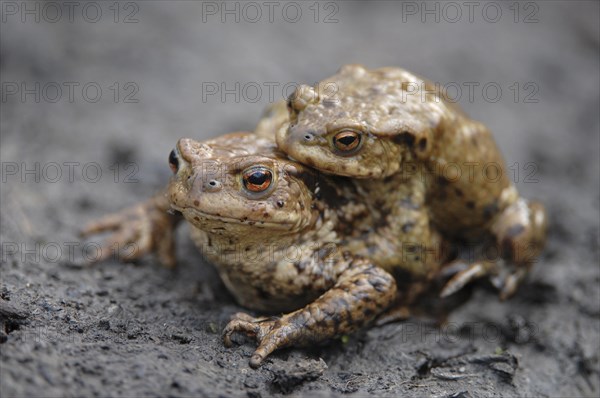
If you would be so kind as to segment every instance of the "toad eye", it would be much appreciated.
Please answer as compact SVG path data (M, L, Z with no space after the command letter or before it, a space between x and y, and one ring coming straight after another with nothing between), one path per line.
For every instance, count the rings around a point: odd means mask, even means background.
M169 165L173 173L177 173L179 166L179 160L176 153L175 149L173 149L170 154L169 157Z
M333 146L339 151L343 153L349 153L357 149L361 142L361 136L358 132L351 130L342 130L336 134L333 138Z
M245 188L249 191L254 192L262 192L269 188L272 182L272 172L268 169L264 167L254 167L256 168L251 168L243 172L243 184Z

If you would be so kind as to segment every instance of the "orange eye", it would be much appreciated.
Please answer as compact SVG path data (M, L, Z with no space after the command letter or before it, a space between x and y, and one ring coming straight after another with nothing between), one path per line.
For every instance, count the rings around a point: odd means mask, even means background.
M260 192L264 191L270 187L272 180L272 172L264 167L258 167L256 168L252 168L248 170L243 173L243 182L244 186L248 191L255 192Z
M361 140L361 136L358 132L350 130L342 130L336 134L333 138L333 144L336 149L342 152L350 152L358 148L360 144Z

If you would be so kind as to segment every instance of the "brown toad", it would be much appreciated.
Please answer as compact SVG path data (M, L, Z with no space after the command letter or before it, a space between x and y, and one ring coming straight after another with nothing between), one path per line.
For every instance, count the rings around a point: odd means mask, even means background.
M450 239L479 243L490 237L501 256L467 265L450 280L441 295L449 295L471 280L486 275L507 275L494 279L504 299L512 294L542 249L545 239L547 217L542 203L528 201L520 196L508 177L504 161L489 130L482 124L469 118L432 83L399 68L385 68L370 70L358 65L346 65L335 75L322 81L314 87L300 86L288 100L289 118L277 132L277 145L293 159L327 173L354 178L358 189L371 194L365 196L372 211L380 211L382 223L388 226L400 244L416 237L405 234L406 226L411 224L432 225ZM410 183L416 188L411 203L414 212L407 215L405 203L393 193ZM423 230L415 242L426 246L429 240L427 232Z
M174 264L173 229L182 217L189 222L193 239L205 257L218 268L222 280L239 303L249 308L270 313L290 312L280 317L254 318L246 314L237 314L225 329L225 344L230 345L232 332L244 332L255 336L260 344L249 362L256 367L274 350L286 346L307 345L354 331L379 315L394 301L400 288L402 298L409 298L420 290L419 284L406 278L406 273L397 273L398 286L393 275L394 265L410 262L412 257L382 246L389 238L379 239L373 216L363 201L352 180L322 174L289 159L276 148L275 142L251 133L234 133L204 142L181 138L168 159L174 174L166 191L135 207L92 223L83 231L84 235L106 231L115 231L105 245L135 243L140 249L123 255L127 260L154 251L167 266ZM406 183L394 194L412 204L415 187ZM433 251L428 253L431 275L437 270L441 260ZM422 225L414 225L412 229L418 235ZM440 238L432 232L432 241Z

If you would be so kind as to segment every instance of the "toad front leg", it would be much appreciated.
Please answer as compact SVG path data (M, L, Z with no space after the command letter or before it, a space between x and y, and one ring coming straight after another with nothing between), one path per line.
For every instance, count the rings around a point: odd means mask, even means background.
M314 344L334 337L353 332L371 321L391 304L396 295L396 284L392 276L382 269L361 260L355 261L351 267L342 273L336 284L312 303L303 308L278 318L254 318L244 314L237 314L224 330L224 344L229 347L232 345L231 336L234 332L243 332L256 338L259 345L250 360L250 365L256 369L268 355L279 348Z
M114 254L122 261L131 261L150 253L156 253L159 260L163 265L170 268L174 267L176 262L174 236L175 228L181 219L180 215L174 215L169 213L170 206L164 192L161 192L145 201L116 213L107 215L89 223L80 231L80 236L84 238L97 234L108 232L112 233L100 246L100 255L91 262L99 262L105 260Z

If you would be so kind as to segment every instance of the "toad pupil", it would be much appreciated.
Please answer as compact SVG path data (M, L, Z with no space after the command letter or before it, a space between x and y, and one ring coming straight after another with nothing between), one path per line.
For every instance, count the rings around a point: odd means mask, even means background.
M341 143L346 146L348 146L352 144L356 139L355 137L351 136L345 136L343 137L336 140L336 141Z

